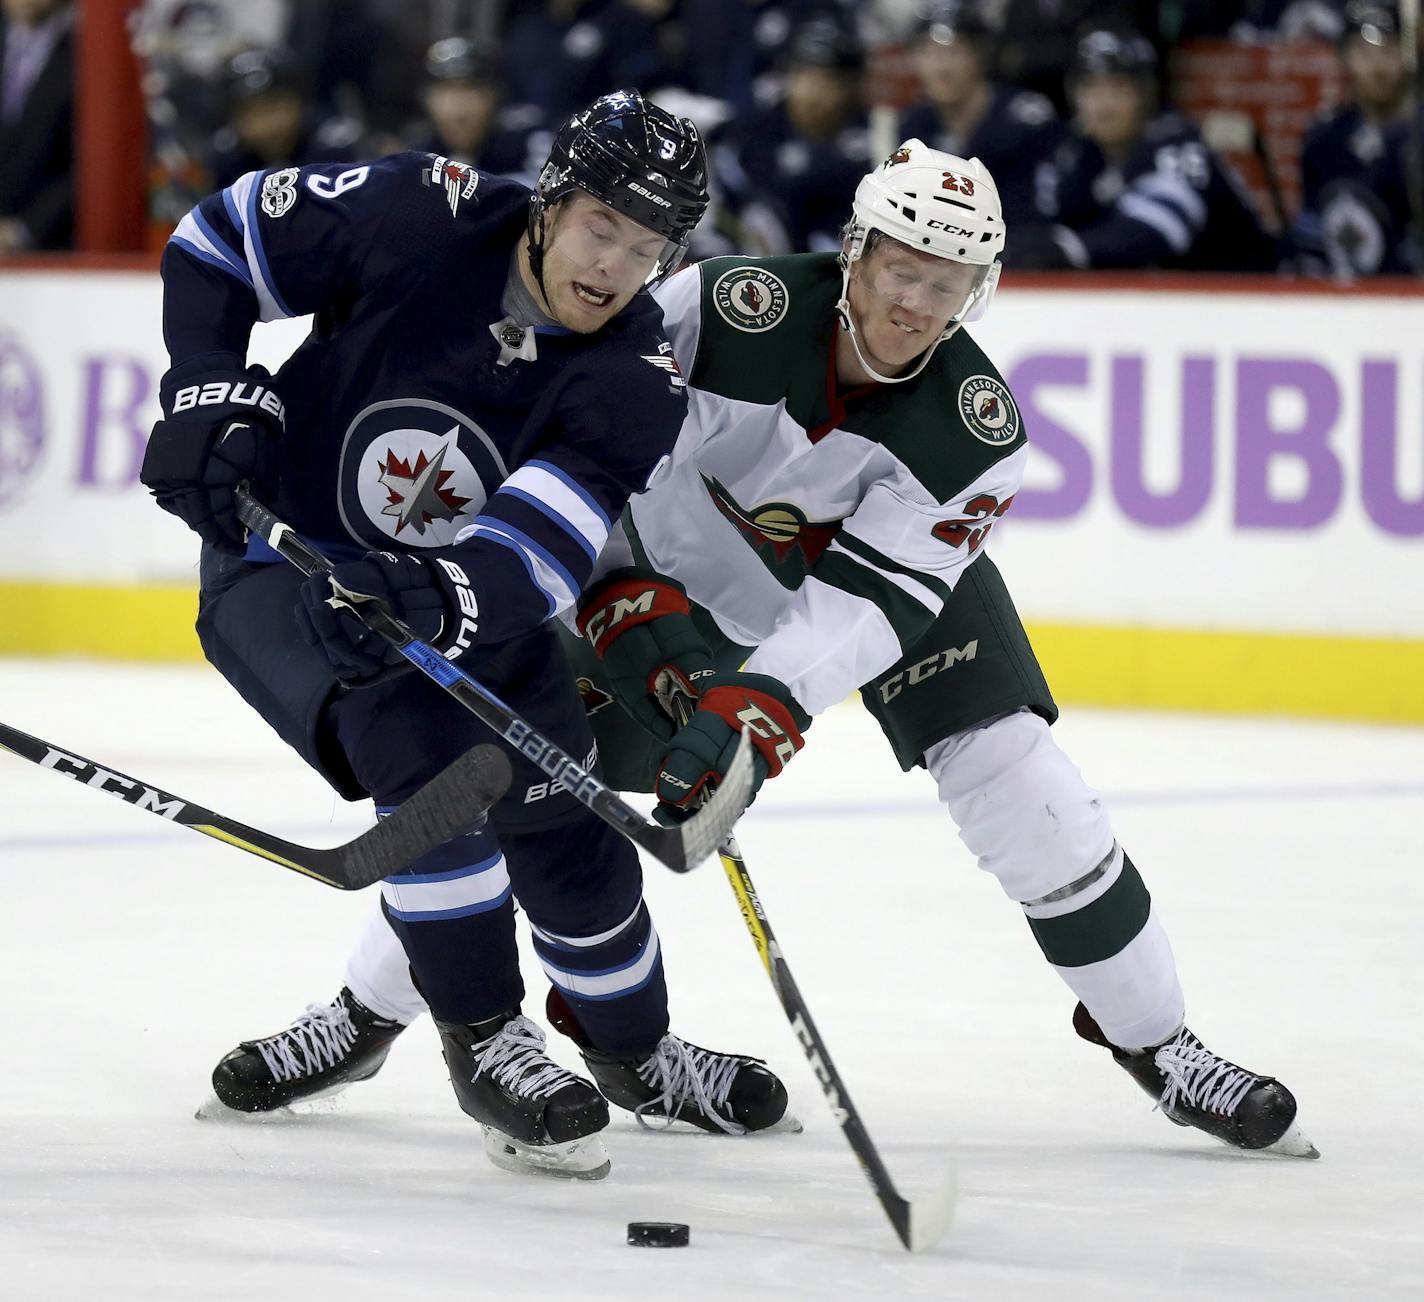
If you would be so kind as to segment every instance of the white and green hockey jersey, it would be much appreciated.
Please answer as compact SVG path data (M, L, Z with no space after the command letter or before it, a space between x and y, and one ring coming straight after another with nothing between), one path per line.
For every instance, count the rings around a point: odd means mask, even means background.
M690 410L670 460L629 504L631 530L654 568L679 580L732 641L756 648L744 668L784 680L813 716L890 667L930 627L994 521L1005 512L1021 481L1027 448L1018 409L994 366L963 330L939 347L924 373L905 383L838 391L832 358L841 275L834 255L811 254L757 259L714 258L675 276L657 290L674 355L688 383Z

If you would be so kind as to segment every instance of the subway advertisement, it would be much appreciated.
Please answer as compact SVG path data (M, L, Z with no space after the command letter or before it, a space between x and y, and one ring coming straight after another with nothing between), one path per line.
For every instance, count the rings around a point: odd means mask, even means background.
M989 317L970 329L1009 383L1033 448L1024 486L985 544L1003 571L1055 689L1063 700L1164 708L1260 711L1424 722L1424 296L1306 289L1243 293L1229 282L1033 281L1017 288L1007 275ZM198 654L191 630L196 581L196 539L153 505L136 480L165 362L156 274L9 270L0 275L0 653L190 658ZM305 322L258 326L251 359L274 367L303 337ZM973 648L958 648L911 673L946 672Z

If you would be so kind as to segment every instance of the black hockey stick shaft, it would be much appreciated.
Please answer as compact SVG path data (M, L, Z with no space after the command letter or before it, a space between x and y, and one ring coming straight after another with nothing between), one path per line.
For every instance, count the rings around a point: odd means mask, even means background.
M0 722L0 748L159 817L225 843L340 890L358 890L395 873L433 849L470 829L508 786L511 771L507 758L492 745L479 746L462 756L375 827L343 845L325 849L303 846L250 826L10 726Z
M715 852L747 805L752 788L753 766L750 741L743 736L735 759L715 797L693 818L671 829L651 823L564 751L540 733L487 688L420 639L379 602L338 591L344 607L509 744L554 779L558 779L573 796L614 829L675 872L687 872ZM238 515L243 524L306 575L330 572L330 562L245 490L238 489Z

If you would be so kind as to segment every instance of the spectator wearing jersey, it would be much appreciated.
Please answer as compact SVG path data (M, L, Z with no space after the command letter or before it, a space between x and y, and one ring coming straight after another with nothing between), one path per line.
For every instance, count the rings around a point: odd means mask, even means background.
M73 111L73 50L70 6L55 0L0 0L0 256L23 251L64 249L71 246L74 219L72 119Z
M1031 251L1021 249L1020 265L1085 268L1163 268L1226 271L1273 271L1281 258L1277 241L1267 234L1239 179L1204 143L1196 126L1174 112L1158 110L1156 102L1156 56L1150 43L1126 28L1088 30L1077 43L1068 83L1075 119L1056 155L1050 184L1040 193L1041 216L1053 222L1048 238Z
M868 125L862 94L863 51L854 37L836 23L818 19L802 27L793 37L786 61L783 97L769 108L736 120L718 145L714 160L730 206L756 238L752 243L763 252L823 251L840 248L843 217L871 161Z
M422 98L426 117L412 132L411 148L445 156L492 173L513 176L532 186L552 140L541 112L534 104L506 105L506 84L500 52L492 45L456 36L436 41L427 52Z
M1295 236L1312 269L1346 280L1380 274L1409 274L1421 270L1420 250L1411 221L1411 190L1419 181L1409 175L1411 151L1419 149L1411 112L1415 112L1401 47L1398 11L1375 0L1350 5L1339 51L1352 96L1346 105L1322 115L1308 130L1302 149L1302 207Z
M918 138L932 147L964 158L978 158L996 179L1004 210L1014 216L1008 226L1005 262L1012 266L1016 235L1032 225L1037 186L1050 184L1054 151L1064 131L1051 102L1041 94L995 83L989 76L994 30L978 0L937 4L926 10L911 37L910 53L924 96L901 117L898 139Z
M648 86L655 80L659 65L656 43L656 23L646 14L624 0L525 0L509 5L504 44L511 96L517 101L536 104L551 121L562 120L600 95L622 86Z
M304 84L289 54L279 50L247 50L233 57L227 65L226 93L229 115L228 124L215 135L208 165L214 188L227 188L249 171L312 163L352 161L359 156L360 126L352 119L333 117L322 120L309 109Z

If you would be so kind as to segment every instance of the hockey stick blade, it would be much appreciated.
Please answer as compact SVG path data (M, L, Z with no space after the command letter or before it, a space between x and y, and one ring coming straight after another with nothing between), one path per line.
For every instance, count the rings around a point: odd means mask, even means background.
M510 768L507 758L493 745L479 745L459 758L376 826L347 843L329 848L316 848L294 843L228 817L0 722L0 748L51 771L122 800L131 805L337 889L359 890L395 873L438 846L469 830L509 786Z
M743 733L719 798L682 823L669 829L648 821L578 762L525 721L489 689L419 638L381 602L346 592L333 584L332 604L340 604L446 692L610 826L677 873L686 873L711 856L744 810L751 794L753 764L750 739ZM332 563L241 487L236 494L239 518L244 525L304 574L330 573Z

